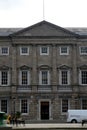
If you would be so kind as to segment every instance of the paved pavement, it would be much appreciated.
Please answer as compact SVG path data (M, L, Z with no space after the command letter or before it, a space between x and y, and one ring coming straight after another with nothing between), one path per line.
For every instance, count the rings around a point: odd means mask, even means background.
M74 128L72 129L77 128L87 128L87 124L84 124L84 126L81 125L81 123L74 124L68 123L63 123L65 124L61 123L45 123L35 124L31 123L33 124L25 124L25 126L21 125L23 124L16 126L15 124L14 126L12 125L13 130L14 129L19 128L19 129L26 128L31 128L29 129L34 128Z

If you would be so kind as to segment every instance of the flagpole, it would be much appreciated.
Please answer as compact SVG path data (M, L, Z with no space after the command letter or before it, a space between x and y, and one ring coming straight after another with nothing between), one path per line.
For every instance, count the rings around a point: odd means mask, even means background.
M44 3L45 5L44 0L43 1L43 21L45 18L45 10Z

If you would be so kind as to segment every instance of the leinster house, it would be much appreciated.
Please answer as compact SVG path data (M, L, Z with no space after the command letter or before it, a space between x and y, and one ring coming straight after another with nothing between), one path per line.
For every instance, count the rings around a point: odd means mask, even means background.
M8 114L10 113L21 112L21 116L26 120L33 121L43 121L66 122L67 114L67 109L87 109L87 28L65 28L58 26L46 21L42 21L29 27L25 28L0 28L0 111L3 111Z

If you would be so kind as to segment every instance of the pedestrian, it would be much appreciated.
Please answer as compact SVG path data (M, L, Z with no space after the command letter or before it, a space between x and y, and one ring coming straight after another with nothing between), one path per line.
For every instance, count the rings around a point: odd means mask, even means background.
M11 122L11 115L9 114L7 118L7 124L10 124Z

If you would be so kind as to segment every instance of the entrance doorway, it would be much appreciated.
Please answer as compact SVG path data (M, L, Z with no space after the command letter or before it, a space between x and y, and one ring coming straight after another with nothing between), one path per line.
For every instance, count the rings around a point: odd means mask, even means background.
M41 110L41 120L49 120L49 102L47 101L41 101L41 108L40 106Z

